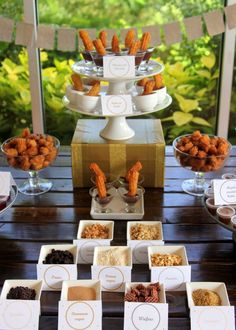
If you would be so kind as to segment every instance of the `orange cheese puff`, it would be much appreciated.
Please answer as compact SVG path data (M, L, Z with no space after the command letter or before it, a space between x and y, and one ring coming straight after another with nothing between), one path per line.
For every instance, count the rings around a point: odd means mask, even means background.
M140 86L144 87L147 82L149 79L148 78L144 78L142 79L139 81L138 81L137 85Z
M163 76L160 74L156 74L158 75L154 75L153 78L155 82L154 90L156 90L160 89L164 87Z
M92 51L94 48L93 44L88 32L85 30L79 30L79 35L82 40L83 43L86 51Z
M114 33L112 40L112 52L117 53L121 52L120 51L119 42L118 36L115 34Z
M73 86L74 90L81 91L83 91L84 88L83 83L81 78L78 74L74 73L71 75L72 83L73 81Z
M100 31L99 35L99 39L100 39L105 49L107 46L107 32L105 30L101 30L103 31Z
M93 43L95 47L98 54L103 56L106 55L106 51L103 45L101 40L99 39L95 39L97 40L93 40Z
M100 91L100 82L96 82L91 88L85 95L92 96L98 96Z
M95 175L100 176L102 176L103 177L105 182L106 182L106 178L104 173L98 165L99 164L92 162L94 163L91 163L89 167L91 171L93 171Z
M143 33L141 40L140 50L145 51L146 51L151 40L151 34L148 32L144 32L146 33Z
M21 134L21 137L24 138L28 137L30 135L30 131L29 128L24 128Z
M146 95L151 94L155 85L155 82L153 80L149 80L145 85L144 87L144 91L143 91L142 95Z
M138 40L136 41L134 41L131 46L129 51L129 55L136 55L140 47L140 43L142 43Z
M127 183L128 182L130 178L130 176L133 170L134 171L138 171L138 172L142 169L142 165L140 161L137 161L128 171L125 178L126 178Z
M105 183L103 176L99 175L97 176L96 177L96 185L98 192L99 198L105 198L107 195Z
M131 171L129 181L129 190L127 194L130 196L135 196L137 193L137 186L138 182L139 172L134 170L135 171Z
M131 29L129 30L128 31L125 38L125 47L130 48L135 38L135 30Z

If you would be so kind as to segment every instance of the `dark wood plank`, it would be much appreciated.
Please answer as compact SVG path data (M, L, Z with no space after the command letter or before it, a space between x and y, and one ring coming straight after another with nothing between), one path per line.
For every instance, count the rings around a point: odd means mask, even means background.
M48 225L38 223L32 224L18 223L5 223L0 229L0 239L11 239L15 241L21 240L28 241L41 241L42 239L45 241L67 241L76 238L78 228L78 224L57 224L56 226L52 223L46 224ZM163 224L164 240L167 242L173 242L186 243L190 241L195 242L226 241L231 241L232 237L231 232L216 224L204 224L200 225L196 224L187 225L173 224ZM115 239L121 241L125 241L126 235L126 224L124 221L119 226L115 226Z
M217 242L209 243L200 243L196 244L190 243L184 243L187 253L188 259L190 263L204 263L208 262L215 263L228 263L233 264L236 260L236 248L233 242L226 242L221 243ZM5 240L1 247L0 261L4 266L4 261L7 260L16 263L37 263L41 246L49 244L57 244L61 242L51 240L53 241L29 242L25 241ZM123 245L127 243L123 241L114 240L111 245ZM71 243L71 240L65 240L66 243Z

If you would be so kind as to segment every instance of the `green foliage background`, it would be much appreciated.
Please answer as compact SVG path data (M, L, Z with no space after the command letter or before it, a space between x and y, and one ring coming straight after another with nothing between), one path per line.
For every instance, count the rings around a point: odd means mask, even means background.
M167 144L171 142L176 136L189 132L200 127L202 131L213 133L215 129L217 104L217 94L222 35L211 38L206 34L200 39L190 42L186 38L184 28L182 25L183 39L181 43L166 47L163 42L157 49L153 59L163 62L165 66L165 82L169 92L173 98L173 103L169 108L152 115L162 120ZM138 27L169 22L196 15L218 8L223 8L224 4L221 0L199 0L198 2L191 0L182 1L178 0L172 1L160 0L156 1L144 0L130 0L121 2L116 0L99 0L95 2L91 0L38 0L39 23L43 23L80 28L109 28ZM31 125L31 110L26 50L13 44L0 43L0 136L1 140L16 134L23 127ZM41 50L41 56L46 122L46 128L48 132L57 136L63 144L69 144L79 115L71 112L63 107L61 100L71 73L70 65L79 59L79 53L65 53L57 51L47 51ZM0 0L0 12L5 16L18 20L22 20L22 0L7 2ZM232 107L232 115L236 117L236 109ZM235 128L231 126L230 130L231 134ZM232 95L235 100L236 95Z

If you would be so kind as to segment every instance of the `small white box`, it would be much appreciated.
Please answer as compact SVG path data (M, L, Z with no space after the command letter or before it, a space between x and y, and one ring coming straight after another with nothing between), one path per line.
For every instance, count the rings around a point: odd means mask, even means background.
M127 223L127 245L131 247L132 249L132 253L133 263L136 264L144 264L148 263L148 246L164 245L163 237L162 224L160 221L133 221ZM140 224L152 226L157 226L159 229L160 235L160 239L158 240L132 240L130 235L131 227L138 224Z
M219 330L226 329L235 330L235 319L234 306L230 306L227 291L224 283L216 282L193 282L189 283L186 283L187 296L188 300L188 305L190 309L191 327L192 330L197 330L201 328L203 330ZM194 302L192 298L192 292L198 289L204 289L211 290L215 292L220 296L222 305L220 306L195 306Z
M59 303L59 318L58 329L70 330L73 329L83 329L100 330L102 327L102 307L101 294L100 281L90 280L75 280L73 281L63 281L61 296ZM76 301L68 301L67 298L68 288L72 286L78 286L94 288L96 292L96 300Z
M137 302L125 302L124 323L124 330L147 329L151 329L168 330L168 304L166 303L166 299L164 285L160 283L160 291L159 296L161 301L157 303ZM126 283L125 294L133 287L135 287L139 284L143 284L145 287L152 283L136 283Z
M104 291L120 292L124 292L125 286L125 282L131 282L132 256L132 252L130 247L124 246L113 246L111 247L95 247L94 252L94 259L93 264L91 267L92 279L96 279L101 281L101 290ZM110 250L118 248L126 252L128 257L128 266L116 266L104 265L102 266L97 264L97 258L98 252Z
M38 329L39 324L40 306L40 299L42 287L42 281L38 280L6 280L3 286L0 298L0 329L15 329L34 330ZM17 286L21 286L30 288L36 290L36 296L35 300L8 299L6 297L11 288Z
M149 268L151 271L151 282L157 282L164 283L167 291L175 290L176 291L184 291L186 288L186 282L190 282L191 278L191 267L188 262L187 257L186 250L184 246L152 246L148 248ZM151 266L151 256L156 253L163 254L176 254L182 257L182 266Z
M92 264L93 262L94 248L96 246L110 246L111 240L113 240L114 225L114 221L106 221L80 220L79 226L78 228L77 239L76 239L72 242L77 245L79 249L78 252L78 263L87 264ZM89 225L93 225L94 224L99 224L107 226L109 229L109 238L107 239L90 239L82 238L82 233L85 228Z
M78 249L76 245L68 244L64 244L62 245L45 245L41 246L39 258L37 266L37 278L43 280L43 290L52 291L60 291L62 286L62 280L72 280L77 279L77 269L78 253ZM52 249L72 252L74 259L74 264L42 264L48 254L51 253Z

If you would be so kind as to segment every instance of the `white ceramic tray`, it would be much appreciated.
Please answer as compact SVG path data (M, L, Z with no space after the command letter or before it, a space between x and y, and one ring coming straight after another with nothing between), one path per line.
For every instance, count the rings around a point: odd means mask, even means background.
M145 77L147 77L152 76L156 74L160 74L164 69L164 65L155 61L151 60L149 61L148 70L146 71L136 70L136 76L131 78L122 77L123 82L124 81L130 81L139 80ZM111 81L119 81L122 79L118 78L108 78L97 76L96 67L97 66L94 66L94 70L89 71L91 72L86 71L86 65L84 60L77 62L72 65L72 69L75 73L80 74L81 74L88 77L95 78L96 80Z
M12 206L16 199L18 194L18 190L16 185L12 185L10 191L10 195L8 201L6 203L6 207L0 210L0 215L3 214L6 210Z
M144 215L144 201L143 194L140 199L136 204L136 208L137 212L133 213L129 213L123 212L121 210L125 208L125 204L122 200L121 198L118 194L116 195L115 195L112 201L108 204L108 208L112 210L112 212L106 213L100 213L96 212L97 205L96 200L95 202L92 198L91 209L90 214L93 219L105 219L116 220L121 219L125 220L136 219L142 219Z
M71 103L70 102L66 95L65 95L62 100L64 106L71 110L88 116L105 117L116 117L113 115L103 115L101 109L101 104L96 110L95 108L94 112L88 112L84 111L75 105ZM154 110L143 112L139 111L135 111L131 114L124 116L127 117L132 117L136 116L145 115L156 112L162 110L166 108L172 103L172 99L170 95L168 93L163 103L159 104L156 105L153 109Z

